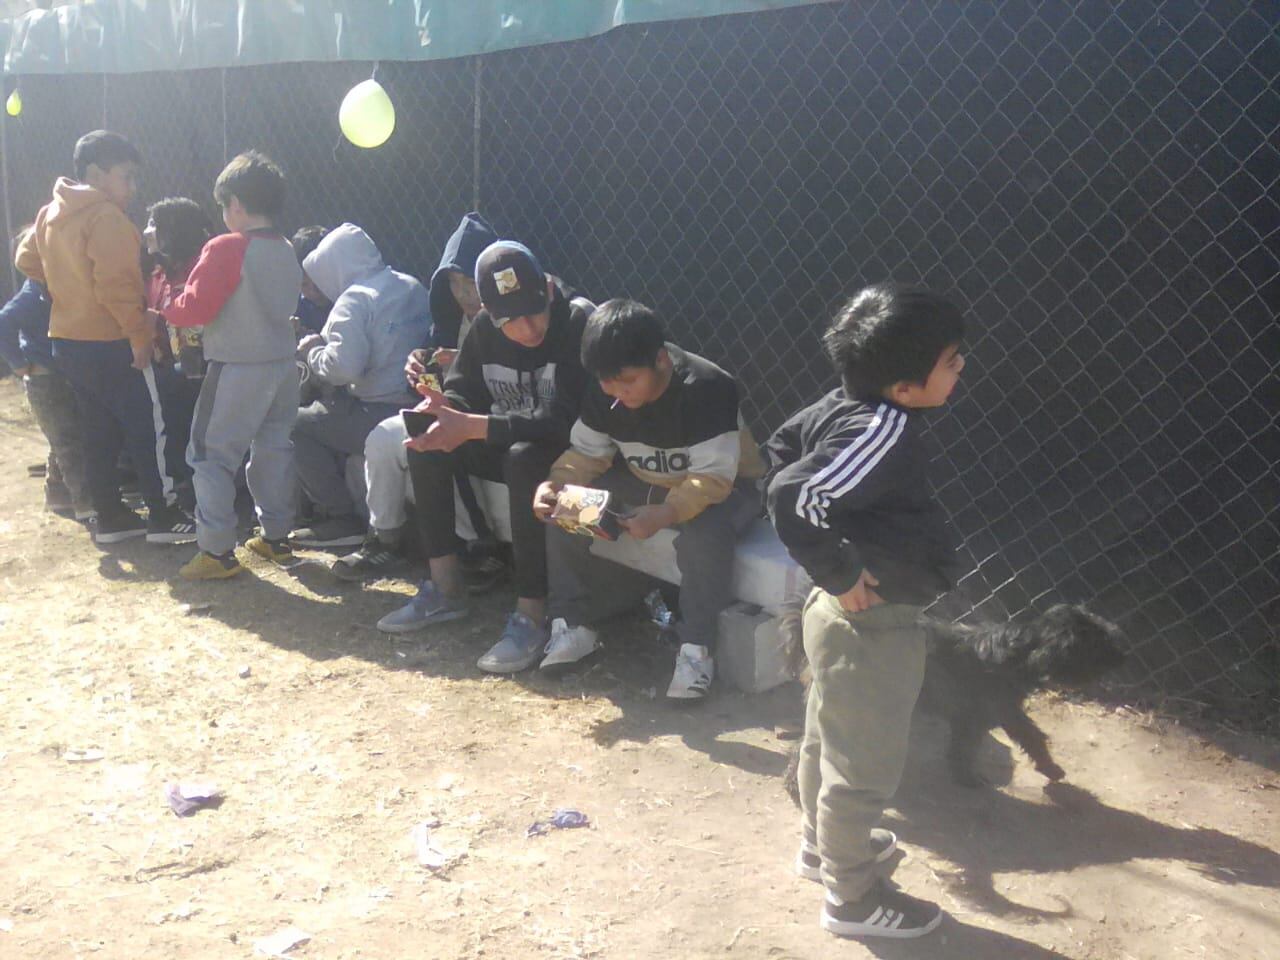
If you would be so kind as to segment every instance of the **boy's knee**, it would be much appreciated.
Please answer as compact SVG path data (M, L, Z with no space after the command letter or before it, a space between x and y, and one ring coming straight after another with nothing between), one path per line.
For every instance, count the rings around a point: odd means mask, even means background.
M404 445L404 440L408 438L400 416L395 416L383 420L374 427L365 438L364 455L368 464L380 466L395 464L404 465L407 461L407 449Z

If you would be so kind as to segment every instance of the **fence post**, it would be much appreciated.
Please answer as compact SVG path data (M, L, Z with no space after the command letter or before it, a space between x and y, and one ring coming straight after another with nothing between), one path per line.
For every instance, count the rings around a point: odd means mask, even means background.
M480 206L481 144L481 124L482 110L481 106L482 88L482 57L476 56L474 60L473 124L473 192L471 209L479 211Z
M10 294L16 293L18 289L17 273L11 246L13 235L10 204L7 131L9 124L9 117L0 117L0 191L3 195L3 207L6 242L5 249L11 252L7 259L11 283Z

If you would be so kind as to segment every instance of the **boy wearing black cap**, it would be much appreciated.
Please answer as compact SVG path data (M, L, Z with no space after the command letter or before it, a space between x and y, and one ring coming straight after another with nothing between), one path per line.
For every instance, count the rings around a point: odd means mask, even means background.
M513 241L498 241L484 250L476 262L475 279L482 306L446 377L443 393L429 392L417 409L436 418L427 431L406 441L421 537L429 559L431 575L410 603L382 618L377 627L387 633L407 633L469 614L458 556L452 481L458 464L469 474L506 483L508 489L518 602L498 643L477 662L484 671L506 673L525 669L539 657L548 639L545 617L546 580L545 528L532 514L533 493L567 445L587 380L580 358L582 330L593 307L554 277L547 276L530 250Z

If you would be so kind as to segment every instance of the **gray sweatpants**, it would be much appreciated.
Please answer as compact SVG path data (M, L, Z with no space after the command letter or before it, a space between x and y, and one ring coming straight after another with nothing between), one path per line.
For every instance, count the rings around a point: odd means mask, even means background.
M675 627L681 642L705 646L714 652L719 612L732 602L732 568L737 538L758 512L758 498L737 487L725 501L711 506L689 521L676 525L674 546L681 579L679 598L681 618ZM568 533L555 524L548 524L547 547L549 589L548 612L550 618L563 617L570 626L589 624L639 604L646 591L654 584L647 575L590 554L590 538ZM609 490L631 507L664 502L667 490L644 483L625 468L614 466L590 486Z
M400 404L360 401L345 390L336 390L299 410L294 430L295 456L302 490L321 513L327 516L356 515L357 509L346 484L345 469L347 457L364 455L369 433L385 419L399 416ZM406 406L414 402L406 397Z
M193 469L196 500L197 539L201 549L219 555L234 549L236 542L235 477L247 451L250 455L245 477L265 536L274 540L288 535L294 522L297 480L291 435L298 411L299 375L294 359L256 363L210 363L196 406L186 459Z

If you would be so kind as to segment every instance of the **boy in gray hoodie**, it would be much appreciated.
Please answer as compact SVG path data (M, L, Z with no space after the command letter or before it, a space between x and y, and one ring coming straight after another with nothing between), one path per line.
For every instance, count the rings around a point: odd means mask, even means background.
M405 382L403 370L406 355L426 341L431 325L428 291L417 279L386 266L375 244L360 227L346 222L332 230L303 261L304 273L333 304L321 333L303 339L297 353L314 380L329 388L322 397L300 411L293 434L301 489L316 507L317 520L310 528L295 532L294 540L306 546L335 546L360 544L367 528L357 511L345 481L346 458L364 453L366 437L378 423L417 401Z

